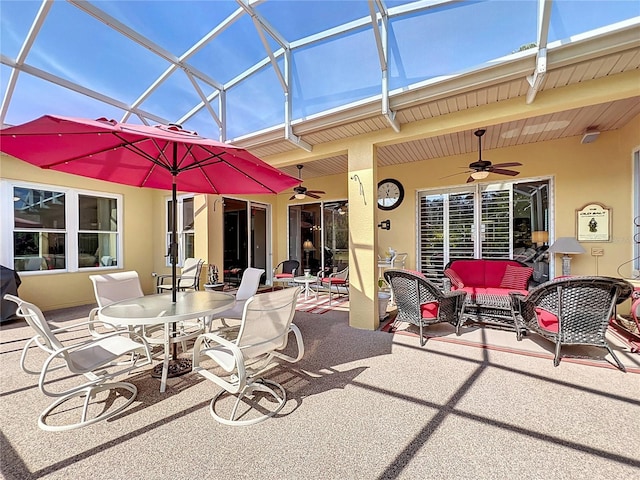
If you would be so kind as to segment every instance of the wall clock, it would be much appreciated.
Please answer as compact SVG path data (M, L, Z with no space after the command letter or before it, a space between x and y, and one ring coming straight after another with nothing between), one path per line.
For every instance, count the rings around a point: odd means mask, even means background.
M402 203L404 196L404 189L402 185L398 180L392 179L383 179L378 184L378 208L382 210L391 210L397 208Z

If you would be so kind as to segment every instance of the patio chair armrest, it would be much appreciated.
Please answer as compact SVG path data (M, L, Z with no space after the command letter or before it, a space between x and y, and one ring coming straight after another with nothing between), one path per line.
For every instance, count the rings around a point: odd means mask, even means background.
M295 363L299 361L303 357L304 353L304 345L301 333L299 329L296 325L292 323L289 330L291 332L293 332L296 339L298 353L295 358L278 352L273 352L273 355L278 358L286 361L290 363Z
M161 274L156 276L156 285L163 285L165 279L170 279L172 278L172 274ZM177 275L175 280L179 280L181 276Z
M236 343L212 333L206 333L198 336L194 344L193 350L192 371L201 375L229 392L234 394L240 392L246 386L246 372L243 355ZM237 370L237 381L233 383L228 382L211 372L205 368L200 366L200 360L203 356L202 353L212 349L211 344L212 342L229 350L234 358L234 368L228 369L217 361L216 363L226 371L229 372ZM211 355L206 357L211 359L215 362Z
M443 290L444 292L448 292L452 291L451 288L451 281L448 277L444 276L442 279L442 284Z
M463 290L456 290L454 291L444 291L443 294L445 298L466 297L467 293Z

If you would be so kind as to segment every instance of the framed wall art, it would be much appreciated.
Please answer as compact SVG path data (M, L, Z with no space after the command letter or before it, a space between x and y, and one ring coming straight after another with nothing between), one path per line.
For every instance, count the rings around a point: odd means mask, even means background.
M577 229L577 240L580 242L607 242L611 241L611 209L599 203L590 203L576 211Z

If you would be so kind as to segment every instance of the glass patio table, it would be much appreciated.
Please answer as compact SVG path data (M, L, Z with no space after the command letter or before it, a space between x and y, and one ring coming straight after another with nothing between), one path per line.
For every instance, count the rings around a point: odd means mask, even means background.
M171 357L170 350L172 340L170 324L209 316L230 307L236 300L231 294L214 291L188 291L186 292L177 292L176 300L173 304L171 293L151 295L114 303L102 308L98 314L102 321L118 326L128 326L126 327L164 325L164 355L161 378L160 391L165 392Z

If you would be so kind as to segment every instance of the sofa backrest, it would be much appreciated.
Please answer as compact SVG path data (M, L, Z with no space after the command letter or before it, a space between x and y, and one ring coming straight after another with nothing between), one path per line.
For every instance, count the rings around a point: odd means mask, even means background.
M526 265L516 260L504 259L456 259L450 261L445 268L450 268L458 274L466 286L471 287L491 287L498 288L500 285L504 276L507 265L522 267L526 267Z

